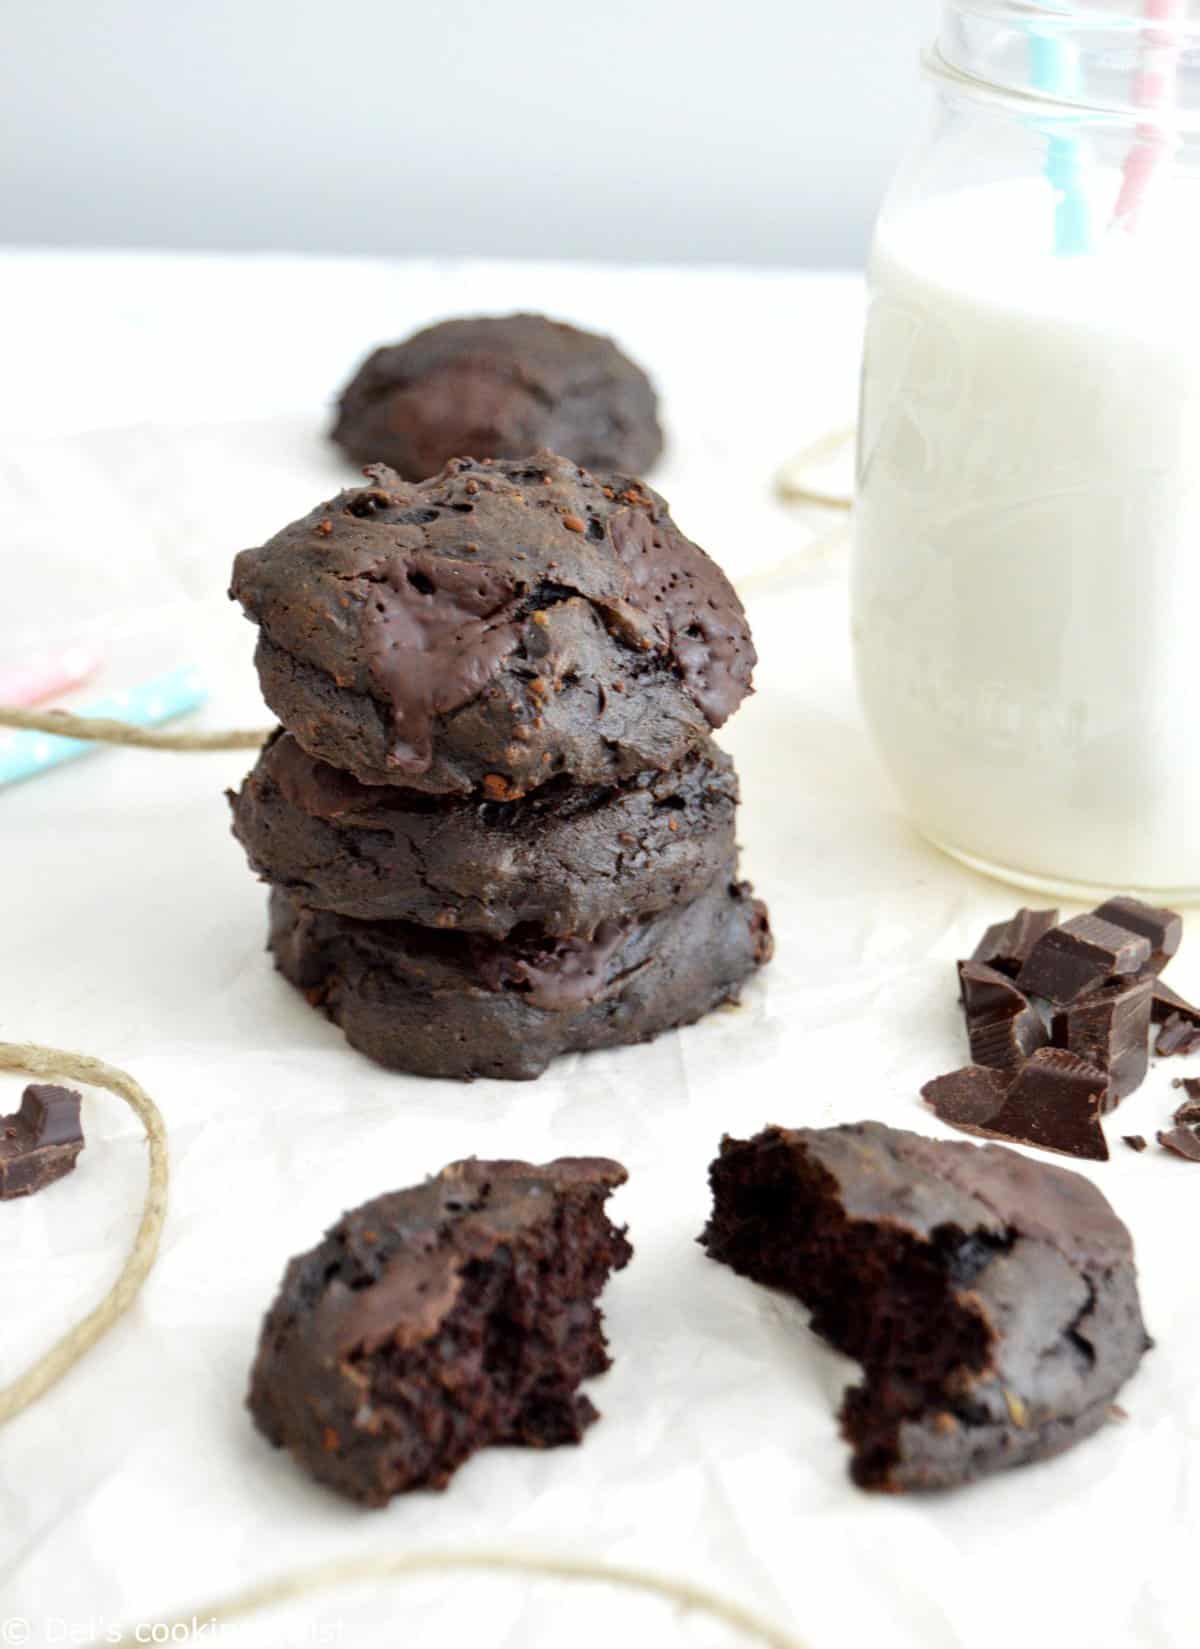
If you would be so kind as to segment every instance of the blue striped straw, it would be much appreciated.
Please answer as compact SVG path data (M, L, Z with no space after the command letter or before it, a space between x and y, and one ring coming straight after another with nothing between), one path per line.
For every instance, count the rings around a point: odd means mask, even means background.
M1093 249L1091 214L1084 187L1082 146L1076 137L1051 136L1049 140L1045 175L1055 193L1054 249L1057 256L1067 257L1085 254ZM1035 89L1063 98L1070 98L1078 89L1077 61L1074 51L1053 33L1035 28L1029 30L1032 85Z
M186 666L72 711L81 717L108 717L150 727L173 720L202 705L208 696L196 669ZM0 731L0 786L33 777L53 767L105 748L100 744L34 731Z

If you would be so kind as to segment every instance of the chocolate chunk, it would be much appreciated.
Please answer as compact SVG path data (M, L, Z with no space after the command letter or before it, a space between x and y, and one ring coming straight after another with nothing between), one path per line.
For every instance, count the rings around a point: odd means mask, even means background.
M1187 1100L1178 1107L1174 1113L1173 1120L1176 1125L1200 1125L1200 1079L1182 1079L1175 1082L1172 1086L1181 1087L1188 1096Z
M1173 1127L1168 1131L1159 1133L1157 1137L1163 1147L1186 1159L1200 1161L1200 1079L1181 1079L1172 1085L1181 1088L1188 1097L1175 1111L1173 1117Z
M1054 1012L1051 1037L1055 1046L1067 1049L1108 1075L1108 1093L1103 1109L1111 1110L1119 1100L1134 1091L1144 1080L1149 1064L1149 1038L1153 980L1147 976L1101 988Z
M1171 1013L1162 1026L1156 1042L1155 1052L1161 1057L1191 1054L1200 1048L1200 1026L1180 1013Z
M1169 909L1151 906L1131 897L1117 897L1107 901L1096 909L1095 916L1132 933L1146 937L1151 945L1151 955L1145 967L1154 974L1159 974L1179 948L1182 937L1182 917Z
M1108 1086L1107 1075L1064 1048L1042 1048L1030 1057L1011 1081L987 1068L969 1066L929 1082L922 1089L922 1095L940 1119L964 1132L1018 1142L1080 1158L1107 1160L1109 1154L1099 1120Z
M433 765L432 743L438 715L456 712L479 697L481 687L498 677L506 660L521 647L520 615L526 592L509 572L467 559L410 551L404 558L396 557L371 572L375 598L364 609L361 646L377 699L391 706L399 776L419 776Z
M1011 919L990 926L970 959L1013 977L1017 975L1037 942L1058 923L1058 910L1037 911L1021 908Z
M591 938L537 936L520 945L511 939L503 945L484 939L468 941L482 982L489 991L515 990L522 993L530 1006L556 1012L584 1006L602 996L608 984L611 962L630 935L636 918L629 917L621 921L602 921Z
M1136 1152L1144 1152L1147 1148L1147 1142L1144 1136L1139 1135L1122 1136L1124 1144Z
M1008 1077L993 1068L976 1065L969 1065L931 1080L921 1088L922 1096L941 1120L970 1133L1001 1112L1009 1085Z
M1152 975L1152 1021L1162 1024L1173 1017L1177 1017L1194 1026L1200 1027L1200 1010L1159 978Z
M1200 1162L1200 1133L1188 1126L1181 1126L1157 1133L1157 1140L1162 1147L1176 1155L1190 1161Z
M1151 1017L1154 1023L1163 1024L1174 1015L1189 1023L1200 1027L1200 1011L1157 977L1153 976Z
M1143 935L1137 935L1088 913L1049 930L1038 939L1017 977L1018 986L1029 995L1043 996L1058 1005L1068 1005L1080 996L1115 977L1134 974L1147 965L1151 951L1150 941Z
M1024 1058L1049 1041L1048 1033L1042 1017L1008 976L995 968L973 961L961 961L957 965L971 1056L975 1065L1014 1071Z
M0 1118L0 1201L35 1193L72 1171L84 1143L80 1122L81 1095L74 1091L51 1085L29 1085L25 1090L17 1113Z

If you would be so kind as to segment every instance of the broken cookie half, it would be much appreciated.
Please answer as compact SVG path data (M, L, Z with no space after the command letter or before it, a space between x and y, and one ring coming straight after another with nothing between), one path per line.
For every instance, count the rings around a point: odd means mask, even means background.
M814 1331L862 1365L863 1380L847 1392L841 1411L842 1430L853 1451L850 1475L862 1488L895 1492L951 1487L1002 1469L1055 1455L1096 1431L1150 1343L1141 1316L1131 1238L1101 1193L1079 1174L1033 1161L1002 1147L938 1141L867 1122L818 1130L769 1128L748 1141L725 1138L710 1171L714 1211L700 1241L710 1256L758 1283L785 1290L810 1308Z
M627 1177L621 1165L608 1159L564 1158L545 1165L471 1159L452 1164L423 1185L381 1196L345 1215L313 1250L292 1260L263 1325L248 1404L259 1429L322 1483L373 1507L408 1489L444 1486L467 1457L487 1445L507 1443L539 1447L578 1442L598 1413L578 1387L610 1365L597 1299L611 1271L625 1266L633 1250L605 1213L606 1198Z

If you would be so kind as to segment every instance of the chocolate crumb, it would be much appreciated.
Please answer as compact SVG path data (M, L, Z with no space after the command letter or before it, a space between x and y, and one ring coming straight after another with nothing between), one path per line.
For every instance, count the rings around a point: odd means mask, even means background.
M1174 1111L1173 1121L1177 1125L1200 1125L1200 1080L1192 1078L1187 1079L1176 1079L1173 1086L1183 1089L1189 1098Z
M1200 1048L1200 1025L1189 1021L1179 1012L1171 1014L1162 1025L1156 1042L1155 1051L1159 1057L1168 1057L1188 1055Z

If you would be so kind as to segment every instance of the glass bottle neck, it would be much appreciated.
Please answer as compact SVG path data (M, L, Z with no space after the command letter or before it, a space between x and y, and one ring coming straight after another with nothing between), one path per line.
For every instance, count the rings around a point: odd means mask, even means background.
M947 0L938 42L926 58L929 70L985 97L1017 98L1053 108L1077 109L1091 117L1169 126L1177 130L1200 128L1200 0L1046 0Z

